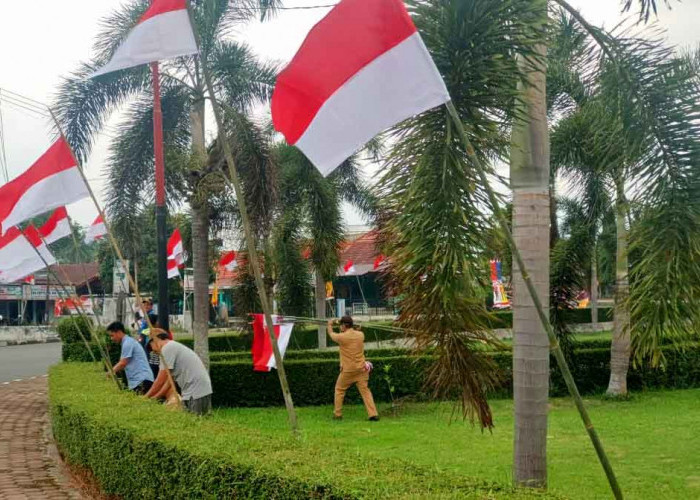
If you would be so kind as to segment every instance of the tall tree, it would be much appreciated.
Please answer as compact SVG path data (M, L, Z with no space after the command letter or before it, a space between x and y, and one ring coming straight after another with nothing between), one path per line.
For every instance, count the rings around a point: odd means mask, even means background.
M120 136L114 145L110 168L111 201L109 210L118 218L140 204L145 193L149 193L152 183L151 82L148 68L144 66L116 72L91 80L85 78L96 68L108 59L148 6L150 0L137 0L122 6L104 21L95 45L96 58L82 66L61 84L56 99L56 112L69 140L81 160L86 160L98 135L111 115L132 102L140 103L127 108L128 118L119 126ZM195 350L208 365L208 312L210 200L213 174L208 164L205 128L205 86L199 57L179 58L162 64L163 109L166 158L166 186L171 202L187 199L192 211L192 252L194 272L194 322ZM212 72L217 94L229 108L243 114L257 102L269 100L273 86L276 70L274 66L258 62L248 47L226 39L224 35L237 25L257 15L265 17L279 4L273 0L250 1L208 0L193 0L192 6L203 52L209 55L208 66ZM177 153L181 161L172 160Z

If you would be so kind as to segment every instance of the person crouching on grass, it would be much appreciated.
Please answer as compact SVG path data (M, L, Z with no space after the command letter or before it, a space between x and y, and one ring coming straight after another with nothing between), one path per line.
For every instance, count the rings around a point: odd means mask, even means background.
M123 370L125 372L128 384L128 388L138 394L145 394L150 390L154 380L153 375L148 363L145 352L141 345L133 338L125 334L124 326L121 322L115 321L108 326L107 330L112 341L121 346L120 361L112 368L115 374Z
M328 322L327 332L331 339L339 345L340 355L340 372L335 386L334 409L334 419L342 420L342 406L347 389L356 384L361 396L370 421L378 421L379 418L372 394L368 386L370 366L365 360L364 351L364 335L361 331L355 330L352 318L348 314L340 319L340 334L334 333L332 328L333 324L332 320Z
M145 397L157 399L164 397L168 397L171 390L166 368L169 369L174 381L180 389L183 402L187 411L199 415L205 415L211 413L211 402L212 388L208 371L198 356L189 348L168 338L168 333L162 330L159 332L154 329L149 343L154 352L160 354L161 358L160 370L156 379Z

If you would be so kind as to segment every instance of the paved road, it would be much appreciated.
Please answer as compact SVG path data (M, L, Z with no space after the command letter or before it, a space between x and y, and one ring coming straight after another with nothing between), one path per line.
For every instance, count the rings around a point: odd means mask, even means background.
M61 344L57 343L35 344L15 346L0 347L0 384L7 382L11 382L18 379L25 379L46 374L48 371L49 366L59 362L61 357Z

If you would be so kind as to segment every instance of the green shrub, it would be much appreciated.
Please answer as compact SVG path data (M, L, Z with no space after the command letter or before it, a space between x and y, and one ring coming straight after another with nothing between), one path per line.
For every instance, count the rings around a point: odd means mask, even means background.
M262 373L253 371L250 360L235 360L211 362L210 370L214 391L214 404L221 406L263 406L282 405L283 401L276 372ZM687 344L685 351L679 351L667 346L662 348L666 359L665 369L654 369L647 366L631 367L628 378L628 386L632 391L654 388L681 388L700 387L700 343ZM327 404L332 403L334 386L338 373L338 360L327 357L323 359L296 359L288 358L285 367L295 403L301 406ZM392 401L388 386L381 376L385 365L391 365L392 384L395 388L395 397L413 396L423 398L423 373L431 358L404 355L388 357L375 357L368 350L368 358L373 362L375 370L370 378L370 386L377 401ZM609 379L610 348L576 349L570 362L570 368L581 394L595 394L605 392ZM491 396L506 397L512 393L512 359L511 352L490 353L503 377L503 384ZM551 358L550 395L555 396L566 396L568 391L555 360ZM360 402L359 395L353 388L346 396L350 402Z
M83 338L87 339L89 342L91 339L90 329L93 324L91 320L82 316L72 316L72 317L61 319L57 325L57 332L60 338L63 343L84 343Z

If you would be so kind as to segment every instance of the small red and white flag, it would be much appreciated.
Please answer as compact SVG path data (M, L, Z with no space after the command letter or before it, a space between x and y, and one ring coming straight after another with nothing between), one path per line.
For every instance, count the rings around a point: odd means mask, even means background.
M236 259L237 255L235 251L226 251L221 257L219 262L219 266L224 268L229 271L232 271L238 267L238 264Z
M153 62L194 54L199 52L187 10L186 0L153 0L150 6L114 53L108 63L90 76L94 77L115 71Z
M85 237L85 243L88 244L100 239L107 234L107 229L103 219L101 215L98 215L97 217L89 227L86 232Z
M80 200L90 195L78 167L65 140L59 138L33 165L19 176L0 188L0 235L26 220L59 207Z
M180 276L179 267L180 267L177 262L173 259L167 259L167 273L168 279L177 278L181 277Z
M35 283L35 277L33 274L24 278L24 282L25 284L34 285Z
M375 258L373 268L374 271L378 270L379 268L386 259L387 258L383 255L381 254Z
M278 76L271 104L274 128L283 133L288 143L297 146L325 176L381 131L415 115L449 101L450 97L442 79L418 32L401 0L342 0L311 30L293 60Z
M71 234L71 229L66 208L63 206L56 209L49 218L39 229L42 239L49 245Z
M184 250L182 238L179 229L180 228L176 228L170 237L167 243L167 258L175 261L179 265L184 264Z
M344 266L343 268L345 275L351 275L355 273L356 269L352 260L348 260Z
M269 336L269 332L263 314L252 314L253 318L253 327L254 337L252 347L253 371L268 372L273 368L277 368L271 341ZM273 316L274 333L278 343L280 354L284 357L291 335L294 325L292 322L283 322L281 316Z

